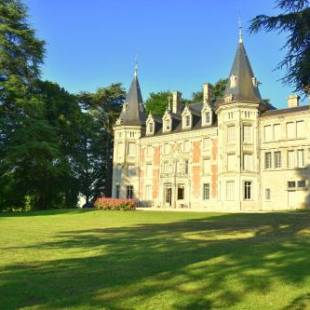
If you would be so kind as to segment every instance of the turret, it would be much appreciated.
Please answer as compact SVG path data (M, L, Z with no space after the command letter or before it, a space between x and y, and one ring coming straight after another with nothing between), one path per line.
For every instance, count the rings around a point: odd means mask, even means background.
M258 87L258 83L255 77L243 43L242 34L240 33L239 40L235 56L228 79L223 99L219 100L216 104L217 108L216 111L218 120L219 132L219 169L220 199L224 207L228 209L231 207L235 209L250 209L255 207L259 198L259 181L257 177L259 169L259 164L257 160L258 154L258 137L254 134L258 129L258 118L260 109L262 106L260 93Z
M114 143L113 166L113 187L112 196L116 198L135 198L139 190L139 171L140 149L139 139L145 133L145 125L146 117L137 71L136 67L133 79L125 100L121 113L114 127Z

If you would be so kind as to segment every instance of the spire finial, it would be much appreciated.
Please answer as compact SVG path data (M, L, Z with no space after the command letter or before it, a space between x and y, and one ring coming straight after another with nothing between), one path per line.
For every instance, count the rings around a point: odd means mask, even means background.
M239 43L242 43L243 41L242 25L240 14L239 14L238 18L239 32Z
M134 75L134 77L137 78L138 72L138 55L136 55L135 58Z

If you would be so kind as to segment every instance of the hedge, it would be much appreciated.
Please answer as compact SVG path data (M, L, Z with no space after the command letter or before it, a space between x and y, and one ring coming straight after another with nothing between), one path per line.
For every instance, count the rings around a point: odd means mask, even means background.
M131 199L121 199L109 198L101 197L103 198L99 198L95 201L94 206L96 209L107 210L121 210L125 211L134 210L136 209L138 203L137 200Z

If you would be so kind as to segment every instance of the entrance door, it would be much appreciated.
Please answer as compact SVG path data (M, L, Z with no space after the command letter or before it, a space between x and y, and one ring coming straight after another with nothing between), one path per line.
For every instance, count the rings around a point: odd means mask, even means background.
M165 190L165 203L169 205L170 206L171 206L172 200L172 191L171 187L167 188Z
M288 191L288 207L291 209L296 209L296 191Z

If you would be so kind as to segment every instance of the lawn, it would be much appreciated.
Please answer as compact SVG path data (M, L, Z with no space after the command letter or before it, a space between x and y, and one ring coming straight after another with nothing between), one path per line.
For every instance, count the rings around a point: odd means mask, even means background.
M0 215L0 309L12 309L181 309L310 309L310 212L302 212L263 214L225 214L170 212L121 212L69 210L54 211L7 216Z

